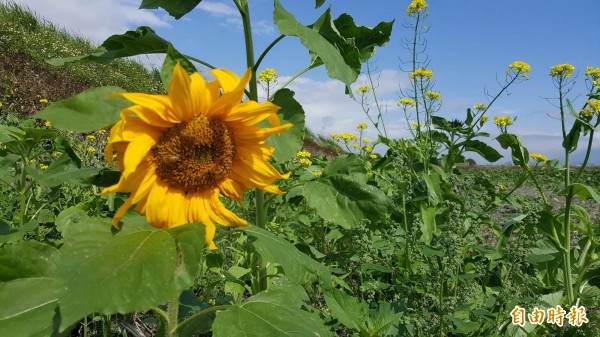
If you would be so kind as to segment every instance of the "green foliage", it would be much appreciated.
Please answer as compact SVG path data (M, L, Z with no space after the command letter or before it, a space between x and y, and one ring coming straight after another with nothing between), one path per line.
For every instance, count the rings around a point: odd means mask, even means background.
M283 134L277 134L272 136L267 139L267 143L274 147L276 150L272 157L279 162L284 162L293 158L298 151L302 148L303 144L305 129L305 114L303 108L294 98L294 92L288 89L280 89L274 94L272 103L280 107L278 113L281 123L292 123L292 128Z

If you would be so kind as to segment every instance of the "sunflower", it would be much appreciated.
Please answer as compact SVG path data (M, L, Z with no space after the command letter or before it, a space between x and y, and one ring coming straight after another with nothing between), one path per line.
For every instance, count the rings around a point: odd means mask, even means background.
M276 112L280 108L272 103L242 102L244 89L251 77L250 69L240 78L229 70L216 69L211 72L216 81L208 82L197 72L190 76L178 63L174 68L167 95L152 95L137 93L123 93L114 95L130 100L134 104L122 111L120 120L111 129L108 143L105 149L105 156L111 165L115 151L121 176L118 183L103 190L101 194L119 192L130 193L129 197L117 211L112 220L113 226L118 227L120 220L132 205L154 227L169 228L195 222L202 222L206 228L206 243L210 249L217 249L213 241L217 224L228 226L248 226L247 222L225 208L220 199L221 195L235 200L241 204L244 192L254 187L270 193L283 194L273 183L276 179L286 179L290 174L281 174L268 162L275 149L264 142L270 135L281 133L290 128L291 124L280 125ZM267 119L273 127L260 128L256 124Z

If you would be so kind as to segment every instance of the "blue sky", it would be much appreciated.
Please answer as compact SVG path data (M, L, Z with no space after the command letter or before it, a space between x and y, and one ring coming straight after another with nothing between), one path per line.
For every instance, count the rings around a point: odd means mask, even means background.
M571 94L577 108L585 101L576 95L586 91L583 73L588 65L600 67L600 20L596 17L600 10L600 0L429 0L429 16L424 20L429 29L425 37L428 43L427 53L436 83L435 89L442 94L443 104L438 114L447 118L464 118L465 110L476 102L488 103L485 91L496 93L499 89L496 79L503 80L507 65L516 60L526 61L532 66L531 80L513 86L509 95L504 95L488 113L490 118L494 115L509 115L519 117L511 131L522 135L531 152L541 152L552 158L561 158L560 124L557 109L543 98L557 97L557 93L548 74L552 65L571 62L579 73L577 84ZM43 18L98 43L111 34L118 34L141 25L153 26L161 36L171 41L179 50L204 60L216 66L228 68L240 73L246 68L241 21L231 0L203 0L199 7L181 20L173 20L162 10L138 11L139 0L51 0L16 0L27 5ZM379 82L378 94L388 107L385 119L393 136L404 137L408 135L406 121L394 103L399 97L398 88L407 84L407 75L399 70L399 58L409 56L400 43L401 37L408 37L409 31L402 27L406 16L405 9L410 0L349 1L328 0L321 9L314 10L314 0L281 0L282 4L304 24L311 24L329 5L335 18L344 12L353 16L359 25L374 26L380 21L396 20L390 43L378 50L375 58ZM305 108L309 128L318 133L352 131L359 122L366 119L359 105L344 95L342 84L327 78L324 69L316 69L304 75L290 87L297 92L296 97ZM296 37L288 37L279 43L263 63L263 67L273 67L284 80L309 64L310 58ZM256 51L257 55L279 34L272 21L273 0L250 0ZM590 162L600 165L600 146L596 146ZM159 63L161 59L141 57L144 63ZM490 122L486 129L494 136L498 132ZM507 163L510 159L500 159L499 164ZM364 77L359 77L358 85L364 83ZM578 152L574 158L582 158Z

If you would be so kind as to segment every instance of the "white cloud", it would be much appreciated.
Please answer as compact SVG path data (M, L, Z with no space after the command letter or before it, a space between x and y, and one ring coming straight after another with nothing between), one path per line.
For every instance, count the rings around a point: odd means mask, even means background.
M15 2L26 6L41 18L67 30L72 33L98 44L111 35L120 34L144 24L153 27L167 27L169 23L148 10L138 10L139 1L123 0L97 0L93 1L79 0L54 0L50 1L32 0L15 0Z
M199 4L198 8L208 13L213 17L221 20L220 24L227 27L232 27L238 29L243 29L243 24L238 10L233 6L224 3L212 1L208 1L204 0ZM265 20L261 20L256 22L252 22L252 29L254 33L258 34L271 35L275 32L275 28L271 22Z

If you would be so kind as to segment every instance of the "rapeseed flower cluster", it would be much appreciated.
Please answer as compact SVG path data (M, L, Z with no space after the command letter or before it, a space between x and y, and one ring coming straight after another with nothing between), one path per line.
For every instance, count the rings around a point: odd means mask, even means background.
M313 155L309 152L304 150L300 150L302 151L297 152L295 158L299 163L303 165L308 166L312 165L312 161L309 158Z
M433 101L436 100L440 100L441 98L441 94L439 92L431 91L427 91L425 94L425 96L429 98L429 99Z
M588 103L589 109L593 112L600 113L600 100L587 100L587 105Z
M407 97L399 99L396 103L398 105L396 106L401 106L405 109L408 107L415 107L415 101L412 99Z
M510 116L494 116L493 120L496 125L501 127L506 126L512 125L513 124L512 120Z
M368 124L365 122L360 122L357 127L357 130L361 131L366 129L368 128Z
M483 124L489 121L489 118L486 116L482 116L480 119L481 124Z
M266 68L258 74L259 81L264 82L277 83L278 79L278 75L276 71L274 69L270 68Z
M584 74L591 77L595 80L600 79L600 67L597 67L595 68L591 66L588 66Z
M527 75L531 70L531 69L530 65L524 62L520 61L515 61L509 65L509 70L505 71L508 76L512 70L516 76L521 75L527 80L529 79L528 75Z
M551 67L550 76L555 77L561 77L568 78L573 72L575 68L573 65L569 64L560 64Z
M430 79L432 78L433 74L432 70L424 68L421 68L417 69L408 76L412 79L415 79L416 77Z
M356 92L358 93L365 94L371 92L371 88L368 87L364 85L361 85L357 88Z
M418 13L421 13L424 9L428 8L428 5L425 0L413 0L409 5L406 10L407 14L412 17L414 15Z
M481 103L475 103L474 108L476 110L482 111L487 109L487 106L485 104Z
M546 163L548 160L549 159L545 156L539 153L534 153L529 156L532 158L537 164L537 162L541 162Z
M42 98L42 99L39 100L39 103L46 104L49 102L47 99Z

